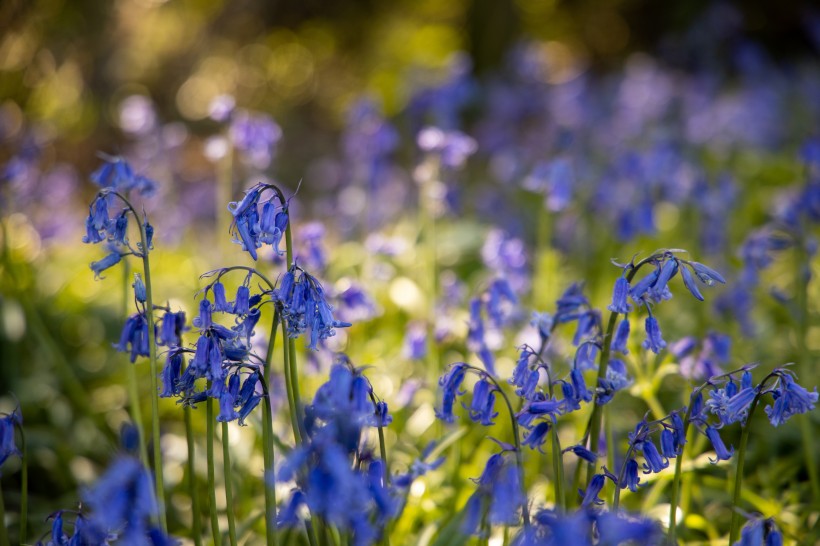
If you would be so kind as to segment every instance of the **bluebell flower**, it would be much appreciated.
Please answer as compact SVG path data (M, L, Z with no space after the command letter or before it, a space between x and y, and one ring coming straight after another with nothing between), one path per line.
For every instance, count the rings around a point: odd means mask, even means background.
M678 453L675 438L675 434L672 430L665 428L661 432L661 454L666 458L675 458Z
M125 352L130 352L130 360L133 364L136 360L137 356L149 356L148 331L148 325L146 317L141 313L136 313L127 319L122 331L119 342L115 347L118 351Z
M707 426L705 432L714 447L717 458L714 460L708 459L714 464L722 460L729 460L732 456L734 452L733 448L727 450L719 433L718 430L711 426Z
M598 497L605 483L605 476L602 474L595 474L592 478L586 490L579 490L579 494L583 497L581 507L588 507L592 505L603 505L604 501Z
M641 517L630 517L618 512L602 512L596 516L596 522L598 533L601 538L601 544L610 544L614 545L625 544L647 545L658 544L663 535L660 525L655 521Z
M118 264L121 260L122 256L119 251L112 249L112 251L100 260L91 263L90 266L95 275L95 279L100 279L104 277L100 276L102 272Z
M679 268L677 260L672 257L668 257L661 267L656 280L649 289L649 294L652 299L657 302L664 300L669 299L668 290L668 283L677 273Z
M555 314L554 321L560 324L578 319L578 312L580 308L589 308L589 301L583 293L583 285L579 283L573 283L562 295L556 302L557 309Z
M698 262L688 262L692 267L696 275L700 281L708 286L712 286L716 282L723 284L727 284L725 278L718 272Z
M283 503L283 507L278 511L276 524L278 528L293 528L302 523L299 517L299 512L302 506L306 505L304 493L298 489L294 489L291 493L290 497L287 502Z
M240 285L237 290L236 298L231 309L233 314L242 316L247 315L250 309L249 308L250 290L248 286Z
M493 420L498 414L498 412L493 412L495 397L495 386L483 378L474 385L472 402L469 411L469 416L474 422L478 422L485 426L489 426L494 424Z
M519 357L513 370L512 377L507 381L511 384L522 388L527 382L530 376L530 361L536 354L530 347L525 345L520 348L519 353Z
M440 378L439 383L442 398L440 407L436 408L436 416L443 421L450 423L454 422L453 406L457 396L464 394L459 389L466 373L466 363L457 363L452 365L446 374Z
M657 321L654 316L649 315L646 320L645 324L647 337L643 344L644 348L650 349L657 354L667 345L663 338Z
M813 409L818 400L818 393L816 387L814 391L810 392L795 382L789 372L784 370L779 375L779 381L776 390L773 391L774 403L772 406L766 405L765 411L772 425L777 426L787 421L792 415L805 413Z
M633 493L638 491L638 487L644 485L640 483L640 477L638 472L639 468L638 462L633 458L626 462L625 473L622 482L619 486L622 488L628 488Z
M552 316L548 313L533 312L532 317L529 324L537 328L542 343L546 341L550 336L554 321Z
M91 522L104 529L118 532L121 540L127 543L144 544L150 522L157 514L159 509L153 492L153 484L149 473L136 458L123 456L116 459L102 476L83 496L84 501L92 510Z
M310 349L317 350L319 340L326 339L335 335L335 328L350 327L350 323L337 320L333 317L332 308L326 300L322 286L317 279L294 265L282 279L279 289L274 293L274 299L281 308L282 317L286 322L289 337L297 337L310 329L310 340L308 345ZM300 272L297 279L296 271Z
M576 331L573 340L573 345L578 346L585 338L596 336L601 330L601 321L600 312L597 310L591 309L578 314Z
M427 354L427 328L423 322L412 321L407 324L404 340L403 353L405 357L414 360L423 360Z
M486 345L482 345L482 347L478 350L477 355L479 359L482 363L487 372L494 376L496 375L494 364L495 362L495 358L492 352Z
M597 388L595 402L601 406L611 401L614 394L630 385L632 381L627 374L626 365L621 359L611 359L608 365L605 378L599 379Z
M219 403L220 411L216 419L218 422L228 422L237 419L239 415L237 413L234 408L235 402L235 395L232 393L230 388L223 388L219 396ZM232 378L237 376L235 374Z
M21 424L21 419L18 415L18 410L15 410L12 414L4 416L0 418L0 467L10 456L16 456L21 457L22 455L15 442L15 423Z
M503 278L498 278L493 281L488 288L487 313L494 326L499 328L506 324L514 309L514 306L518 304L518 299L509 283L509 281Z
M155 193L157 185L156 182L142 175L135 174L127 161L121 157L104 157L105 163L90 176L91 180L102 188L111 188L115 191L126 194L135 191L145 197L149 197Z
M741 531L741 540L732 546L763 546L764 534L763 521L758 518L754 518L745 525Z
M134 273L135 280L132 286L134 290L136 300L141 303L145 303L147 298L146 287L142 279L142 276L138 273Z
M685 286L694 297L700 301L704 301L704 298L700 291L695 283L691 273L688 268L684 264L680 269L683 281Z
M551 427L551 423L547 421L541 421L532 428L524 439L522 444L527 446L531 449L537 449L541 452L541 448L546 440L547 435Z
M505 463L499 471L492 486L489 516L489 523L497 525L516 525L519 521L519 512L521 508L527 501L521 489L521 482L522 478L518 467L513 458L505 458Z
M598 455L589 450L582 445L578 444L564 449L561 453L571 452L580 458L590 463L594 463L597 461Z
M628 318L623 318L619 324L611 344L611 351L620 353L625 355L629 353L627 346L627 344L630 332L630 323Z
M520 388L516 389L516 394L526 400L534 400L536 396L537 391L540 380L540 374L538 369L526 371L526 378Z
M639 443L638 446L642 452L646 461L643 466L645 474L653 473L657 473L669 466L669 460L661 456L651 438L647 438Z
M654 284L657 280L660 274L660 268L656 267L653 271L645 276L639 281L637 283L633 284L630 290L630 296L634 301L639 302L641 301L643 296Z
M184 362L183 351L179 349L174 350L170 350L167 355L166 364L161 374L162 382L162 390L159 397L171 397L179 395L181 392L179 384L182 366Z
M221 282L217 281L211 287L213 294L213 310L219 312L232 312L232 307L227 300L224 286Z
M583 371L595 369L597 368L596 359L597 361L598 352L600 348L596 340L588 340L580 344L580 345L576 351L574 359L574 367L575 367Z
M581 369L573 368L570 373L571 381L575 393L576 399L588 402L592 400L593 394L587 389Z
M181 336L185 329L186 316L184 311L175 312L167 311L163 315L157 337L157 343L163 345L171 347L181 345Z
M476 491L469 498L463 510L464 515L460 527L461 532L466 535L474 535L478 534L480 524L483 510L484 499L480 492Z
M676 453L680 453L683 447L686 443L686 433L683 421L678 411L675 411L670 414L671 424L673 431L673 435L675 450Z

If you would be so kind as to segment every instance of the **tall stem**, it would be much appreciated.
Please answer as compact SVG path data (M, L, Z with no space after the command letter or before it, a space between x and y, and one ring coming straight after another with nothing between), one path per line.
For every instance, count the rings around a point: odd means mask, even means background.
M806 244L802 235L798 235L795 269L796 297L798 308L798 329L797 336L798 354L797 361L800 369L809 385L813 384L814 373L807 345L808 332L809 328L808 285L810 272L808 271L810 258L806 250ZM812 428L810 414L797 416L800 426L805 461L815 505L820 503L820 479L814 453L815 434ZM806 223L801 217L801 225ZM799 233L803 233L802 226Z
M480 369L472 366L466 366L492 382L495 386L497 391L501 396L507 407L513 432L516 458L516 462L518 467L521 490L524 501L522 508L522 516L526 527L530 526L529 510L528 508L526 487L524 481L524 470L522 449L518 424L511 404L509 398L503 390L497 380L492 376Z
M265 379L263 422L263 457L265 469L264 490L266 514L266 546L277 546L278 542L276 518L276 503L273 437L272 422L273 424L270 387L272 383L272 361L280 318L278 310L274 314L271 328L270 337L265 360Z
M231 546L236 546L237 542L234 510L230 449L229 444L229 434L228 423L223 421L221 424L221 439L223 451L223 466L224 482L226 498L226 508L229 532L229 538Z
M619 313L611 311L603 341L603 346L600 354L596 384L605 379L611 352L611 344ZM589 447L590 451L597 454L602 421L603 407L598 402L598 396L596 392L593 402L593 408L589 423L588 432ZM630 268L626 275L627 282L631 282L639 269L643 266L659 258L663 254L655 254L642 260ZM595 462L590 462L587 466L586 482L587 486L595 472Z
M5 508L2 490L2 487L0 487L0 522L3 522L3 525L0 525L0 546L9 546L10 544L8 534L8 530L4 524L5 518Z
M199 497L197 493L195 467L195 444L192 421L191 408L187 406L183 409L186 433L187 453L187 458L186 465L187 469L189 494L191 502L192 518L191 528L192 538L195 546L201 546L202 542L201 531Z
M150 267L148 238L146 231L145 222L138 222L140 227L140 233L142 248L143 271L146 290L146 316L148 327L149 359L152 391L151 396L154 467L157 502L159 506L160 525L163 530L167 530L161 442L159 418L159 400L157 350L155 338L155 326L151 271Z
M674 475L672 485L672 492L670 501L669 524L669 544L675 546L677 543L676 535L677 531L677 510L679 502L679 495L682 471L682 465L686 448L683 448L676 458ZM688 436L691 414L691 400L683 419L684 434L683 435L686 440L688 446L691 441Z
M25 434L24 430L22 426L17 426L20 432L21 438L21 498L19 539L21 544L25 544L27 535L28 527L27 521L28 517L28 465L27 448Z
M554 478L554 491L556 507L562 512L566 512L566 496L564 492L564 479L563 456L558 431L557 422L554 420L551 433L552 443L552 459ZM548 372L548 387L550 398L553 397L554 386L551 377Z
M149 457L148 459L140 402L138 382L135 365L130 364L126 364L128 385L129 403L129 410L132 422L138 433L140 458L143 465L149 469ZM124 260L123 266L122 289L123 300L122 303L122 316L127 318L130 302L131 302L129 286L131 269L127 260Z
M214 440L215 442L214 425L215 419L213 405L213 399L209 396L206 402L206 452L208 479L208 487L210 499L210 518L213 541L214 546L221 545L219 523L217 514L216 499L215 470L214 453Z

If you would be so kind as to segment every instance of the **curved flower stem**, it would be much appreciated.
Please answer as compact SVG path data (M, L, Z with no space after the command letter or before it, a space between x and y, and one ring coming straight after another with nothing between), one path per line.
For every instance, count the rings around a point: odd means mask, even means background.
M299 446L302 442L301 428L299 424L298 407L293 392L293 384L291 380L291 374L289 345L287 335L286 324L284 320L281 325L283 334L283 341L284 374L286 391L288 402L290 419L295 441Z
M269 388L272 378L272 360L274 352L276 337L280 320L280 315L277 309L274 315L271 328L270 338L265 359L264 394L263 425L263 456L265 471L264 488L266 516L266 546L277 546L278 542L276 518L276 497L272 421L273 423L272 413L271 394Z
M524 476L523 455L518 424L511 404L509 398L506 393L502 390L500 385L496 379L485 371L470 365L466 365L465 368L470 369L491 381L494 385L504 401L508 410L514 438L514 444L516 448L516 461L520 475L520 484L524 501L522 508L522 516L526 527L530 526L529 510L527 500L527 493L524 481Z
M201 546L202 542L201 532L200 515L199 497L197 493L197 485L195 469L195 444L191 412L192 410L188 405L183 408L186 434L187 452L187 458L186 465L187 469L189 494L191 502L192 518L191 528L192 538L195 546Z
M603 345L599 359L598 372L596 384L606 378L611 348L611 344L619 313L611 311L603 341ZM597 454L603 414L603 408L598 402L598 396L597 391L593 401L593 408L589 423L588 432L589 450ZM631 282L638 271L643 266L656 260L664 255L663 253L656 253L631 266L626 275L627 282ZM588 463L586 480L587 486L595 472L595 463Z
M140 401L138 383L135 366L131 364L126 364L128 380L129 412L131 415L131 419L138 433L140 458L143 465L147 468L149 467L149 459L147 455L147 450L144 433L144 429L140 405ZM124 260L123 267L122 287L123 291L122 313L124 317L128 317L128 311L130 300L129 282L130 280L130 269L128 260Z
M159 400L157 350L155 335L155 323L153 311L154 307L153 303L152 284L149 257L148 240L146 232L145 223L139 223L142 246L142 254L146 295L146 316L148 327L149 358L151 381L151 397L154 467L157 502L159 506L160 525L163 530L167 531L167 525L165 507L165 499L159 414Z
M209 396L206 402L206 452L208 472L208 487L210 498L210 518L213 541L214 546L221 545L219 523L217 514L216 499L215 470L214 453L214 425L215 419L213 405L213 398ZM210 388L210 380L207 388Z
M229 534L229 538L231 546L237 546L235 519L233 500L233 495L231 463L229 444L229 434L228 423L223 421L221 424L221 439L223 451L223 466L224 482L226 498L226 506Z
M776 373L770 373L760 384L758 388L758 392L751 404L745 422L743 422L735 474L735 480L732 504L733 507L730 530L730 536L729 545L733 544L738 540L741 526L741 516L738 510L741 496L743 472L746 451L750 429L750 424L761 397L765 392L765 384L771 377L776 377Z
M614 495L612 507L612 512L617 512L619 508L621 486L619 485L623 482L627 464L631 457L634 450L634 443L631 441L626 454L620 471L617 476L617 482L614 488ZM636 437L639 437L641 433L647 426L645 423L636 433ZM609 452L614 452L611 445L607 447Z
M556 420L553 420L551 435L552 441L552 459L554 478L554 491L556 507L562 512L566 512L566 496L564 490L564 480L563 453L561 447ZM553 396L554 386L548 370L548 390L551 399Z

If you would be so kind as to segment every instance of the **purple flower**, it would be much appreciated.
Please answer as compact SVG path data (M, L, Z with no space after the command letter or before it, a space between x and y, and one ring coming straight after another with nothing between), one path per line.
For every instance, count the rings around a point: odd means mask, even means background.
M644 348L650 349L657 354L667 345L663 338L657 321L654 316L649 315L646 320L645 324L647 337L643 344Z

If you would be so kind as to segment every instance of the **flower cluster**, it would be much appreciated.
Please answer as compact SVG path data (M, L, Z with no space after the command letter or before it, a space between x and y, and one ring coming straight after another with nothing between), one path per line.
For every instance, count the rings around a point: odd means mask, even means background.
M287 327L289 337L297 337L310 329L309 347L315 351L318 347L318 342L335 335L334 328L349 327L352 323L336 320L333 316L333 309L327 301L322 285L316 278L294 264L283 276L278 287L273 294L273 298Z
M265 390L263 380L251 351L251 339L261 314L259 307L262 303L263 293L250 295L250 273L243 284L239 286L234 301L228 301L224 286L219 277L205 289L205 295L200 302L198 315L193 322L200 332L194 350L179 346L179 314L166 314L163 320L160 339L169 347L165 366L162 372L163 387L160 396L165 397L181 396L183 403L191 405L211 397L219 400L220 412L217 417L218 421L237 421L243 426L247 417L259 403ZM229 328L214 321L214 313L231 315L235 323ZM211 386L206 390L198 390L196 383L199 379L207 380ZM183 371L185 360L184 355L193 353L192 357Z
M658 523L649 519L622 512L597 510L586 505L574 512L567 514L552 510L542 510L534 514L532 526L522 528L511 543L514 546L559 546L569 544L580 546L591 546L595 544L633 544L637 546L652 546L660 543L662 533Z
M402 507L402 493L416 477L438 466L440 462L415 464L408 474L397 477L391 482L384 460L375 457L364 441L364 427L386 427L392 420L386 404L377 398L370 383L360 369L354 368L343 354L338 363L331 368L329 380L318 389L311 404L305 408L304 436L301 444L288 454L277 475L277 481L294 483L294 487L278 518L279 526L292 527L300 523L299 507L306 506L313 517L320 517L340 530L351 533L355 545L368 545L376 541L384 530L386 522L399 514Z
M278 255L284 254L278 247L288 225L288 204L279 190L270 184L259 183L248 190L241 202L232 202L228 205L228 209L234 217L230 228L235 243L241 244L243 250L247 251L254 260L258 259L257 249L266 244L270 245ZM266 200L262 199L263 193L268 190L273 190L272 196Z

